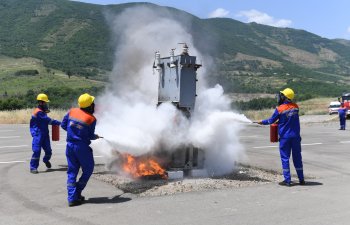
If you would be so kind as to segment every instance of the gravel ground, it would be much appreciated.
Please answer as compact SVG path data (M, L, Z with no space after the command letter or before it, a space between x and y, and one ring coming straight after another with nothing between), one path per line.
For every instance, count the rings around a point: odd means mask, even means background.
M103 165L95 166L95 171L92 178L114 185L117 188L127 193L133 194L140 197L147 196L158 196L171 195L181 193L197 191L208 191L218 189L237 188L260 185L280 181L281 179L281 175L275 172L271 172L249 167L241 166L238 167L235 172L226 176L206 178L188 178L181 180L173 180L175 181L167 180L135 180L118 175L107 171Z
M199 178L186 178L182 180L142 179L137 180L129 178L113 173L106 169L104 165L95 165L95 171L93 175L93 178L110 184L121 190L125 193L128 193L139 197L148 196L159 196L170 195L188 192L199 191L208 191L218 189L238 188L261 185L273 182L276 183L282 180L282 174L272 171L267 171L256 168L252 168L248 166L240 166L232 173L228 175L219 177ZM305 115L300 117L301 123L307 124L312 123L326 123L334 121L338 119L337 115Z

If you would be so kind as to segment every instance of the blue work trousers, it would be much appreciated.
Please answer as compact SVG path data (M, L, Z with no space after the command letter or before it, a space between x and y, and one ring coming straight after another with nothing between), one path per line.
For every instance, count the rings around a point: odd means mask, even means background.
M291 154L292 152L293 163L297 173L297 175L300 181L305 179L304 178L303 171L303 166L301 152L301 139L302 138L299 137L295 138L281 138L279 143L280 151L280 157L281 157L284 180L289 183L291 182L291 178L289 160Z
M50 160L52 155L52 151L50 143L50 138L49 134L41 134L34 136L32 142L32 150L33 152L32 157L30 163L30 168L31 170L36 169L38 168L40 159L41 151L41 149L42 147L45 153L45 154L43 158L43 161L46 162Z
M84 144L71 143L67 143L66 152L67 164L68 162L67 179L68 202L73 202L79 198L89 179L92 174L94 167L94 162L92 149L88 145ZM82 171L82 174L77 183L77 176L81 167Z
M340 117L339 116L340 122L340 129L344 129L345 131L346 125L346 117L344 116Z

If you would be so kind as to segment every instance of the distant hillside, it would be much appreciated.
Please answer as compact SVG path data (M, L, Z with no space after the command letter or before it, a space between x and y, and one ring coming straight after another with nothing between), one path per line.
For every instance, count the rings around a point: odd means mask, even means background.
M350 68L350 42L346 40L330 40L305 31L287 28L277 28L254 23L246 24L229 18L200 19L183 11L172 8L167 8L175 15L187 18L190 24L185 24L190 27L197 48L206 53L212 55L216 62L218 71L211 76L212 83L219 81L228 92L263 93L273 93L286 86L294 88L306 98L312 96L336 96L344 90L350 90L349 80ZM111 34L105 20L103 12L109 10L118 13L132 5L145 4L158 9L163 9L164 7L146 3L137 3L103 6L64 0L0 0L0 54L16 58L30 57L42 60L45 67L60 70L66 73L98 80L105 80L104 74L112 68L113 53L115 47L111 43Z

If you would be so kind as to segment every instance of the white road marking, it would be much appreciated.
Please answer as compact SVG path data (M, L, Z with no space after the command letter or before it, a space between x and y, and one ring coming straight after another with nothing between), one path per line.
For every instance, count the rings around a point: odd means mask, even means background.
M342 141L339 143L345 144L346 143L350 143L350 141Z
M25 163L25 161L9 161L7 162L0 162L0 164L5 164L18 163Z
M0 146L0 149L5 148L17 148L24 147L28 147L28 145L20 145L16 146Z
M271 148L280 147L277 145L273 145L275 146L264 146L252 147L256 149L267 148ZM321 145L324 143L311 143L309 144L301 144L301 146L308 146L317 145Z
M266 146L252 147L256 149L265 148L271 148L280 147L277 145L275 146Z
M301 144L301 146L308 146L317 145L321 145L324 143L311 143L309 144Z
M6 139L15 138L19 138L21 136L8 136L6 137L0 137L0 139Z

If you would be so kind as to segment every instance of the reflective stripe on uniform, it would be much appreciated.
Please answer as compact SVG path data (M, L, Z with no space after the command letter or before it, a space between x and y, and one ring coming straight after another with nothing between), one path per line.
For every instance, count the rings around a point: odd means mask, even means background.
M67 186L70 187L75 187L76 185L76 183L67 183Z
M40 158L34 157L30 158L33 160L40 160Z
M297 170L303 170L303 168L294 168Z

